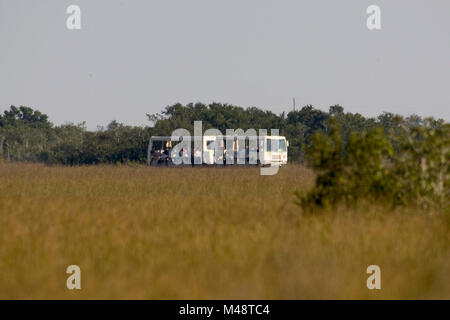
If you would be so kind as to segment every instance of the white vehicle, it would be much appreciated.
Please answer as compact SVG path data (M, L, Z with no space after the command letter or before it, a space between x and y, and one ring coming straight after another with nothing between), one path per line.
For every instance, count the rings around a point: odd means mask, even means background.
M288 148L289 144L284 136L264 136L260 141L259 156L259 160L262 165L272 165L270 164L286 165L288 160Z
M147 164L150 165L172 165L171 150L179 142L172 141L172 138L168 136L153 136L150 140L148 149ZM215 163L215 154L216 136L204 136L202 139L202 149L196 149L194 143L190 153L187 149L182 151L179 156L184 158L184 163L188 163L190 158L191 162L211 165ZM223 160L223 154L218 158ZM223 141L222 143L222 151L223 149Z
M194 142L190 150L181 150L179 156L185 158L183 163L202 164L211 165L216 164L216 144L220 143L219 149L220 153L217 158L221 164L231 165L232 164L260 164L264 166L271 165L283 165L287 164L288 158L288 142L284 136L262 136L258 137L258 141L251 143L248 139L244 140L243 137L233 136L226 136L221 139L216 136L202 136L202 150L196 149ZM174 141L169 137L152 137L149 142L148 157L148 165L172 165L171 151L174 146ZM232 147L229 151L226 147L230 139L232 142Z
M225 164L230 164L230 158L233 158L233 164L260 164L265 166L274 164L281 165L286 165L288 160L288 142L284 136L264 136L258 138L259 144L253 146L253 148L247 139L240 149L237 135L232 137L224 137L221 143L221 150L223 150L223 154L219 155L219 161L225 160ZM203 163L208 164L215 164L215 156L216 136L205 136L203 140ZM226 149L227 139L233 140L233 146L232 150ZM238 158L242 159L238 162Z
M147 161L147 165L168 165L170 162L170 151L172 148L172 142L170 137L154 136L150 138L148 150Z
M202 145L203 153L203 163L206 164L211 165L216 163L215 158L216 141L217 137L215 136L203 136L203 147ZM220 139L221 143L221 147L220 145L221 150L224 150L224 141ZM224 158L222 153L220 156L219 154L219 159L221 162Z

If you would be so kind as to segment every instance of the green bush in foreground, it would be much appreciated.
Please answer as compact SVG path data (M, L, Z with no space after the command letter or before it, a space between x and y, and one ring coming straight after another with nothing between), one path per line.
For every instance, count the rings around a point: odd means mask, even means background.
M424 208L437 207L445 210L449 210L450 188L450 125L442 121L427 119L424 125L411 127L400 126L401 134L397 134L393 137L388 136L382 128L374 128L361 134L351 133L348 142L344 144L340 132L340 128L335 124L331 124L331 134L316 133L311 140L311 144L307 149L307 162L317 173L315 188L306 193L295 192L298 200L298 204L307 209L332 207L342 203L349 206L355 204L360 200L381 201L393 206L406 205L415 205ZM394 151L393 144L400 147L398 151Z

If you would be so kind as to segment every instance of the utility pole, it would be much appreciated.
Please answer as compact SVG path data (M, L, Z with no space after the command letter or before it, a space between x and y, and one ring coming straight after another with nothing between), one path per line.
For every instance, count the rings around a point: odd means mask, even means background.
M296 100L297 99L293 98L293 110L295 113L296 109Z

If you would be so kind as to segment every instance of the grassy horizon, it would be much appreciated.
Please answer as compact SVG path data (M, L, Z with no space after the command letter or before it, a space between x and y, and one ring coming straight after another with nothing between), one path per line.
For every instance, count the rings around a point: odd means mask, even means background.
M80 167L46 166L39 164L0 163L0 299L401 299L450 299L450 280L447 275L450 265L450 220L443 214L411 208L389 209L378 203L364 203L352 209L340 208L317 214L304 213L294 202L293 190L306 190L314 184L314 174L303 166L289 165L274 176L259 176L259 168L150 168L142 166L102 166ZM79 265L82 273L82 291L69 291L66 287L66 267L73 264ZM381 266L381 290L369 291L366 286L366 267L373 264Z

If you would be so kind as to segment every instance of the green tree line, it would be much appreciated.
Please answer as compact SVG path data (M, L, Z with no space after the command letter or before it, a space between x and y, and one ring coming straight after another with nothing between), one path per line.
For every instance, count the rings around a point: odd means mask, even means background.
M319 132L328 136L332 135L331 118L338 125L344 144L351 138L352 133L362 133L378 127L388 135L394 148L400 149L401 145L396 142L403 133L402 128L423 126L426 120L414 115L406 118L390 113L384 113L375 118L369 118L357 113L345 112L343 107L338 105L331 106L327 112L308 105L299 110L278 114L253 107L247 108L226 104L216 103L208 104L196 103L187 105L177 104L166 107L162 112L155 114L146 114L150 125L142 127L125 125L114 120L105 128L100 128L94 131L87 130L85 123L77 124L71 123L57 126L50 122L48 116L37 110L24 106L18 107L12 106L0 115L0 158L12 161L26 161L53 164L75 165L109 163L145 163L149 138L154 135L170 135L176 128L185 128L193 132L193 121L203 121L203 129L216 128L225 133L225 129L280 129L281 134L286 136L290 143L289 154L290 161L303 161L305 150L311 145L314 134Z

